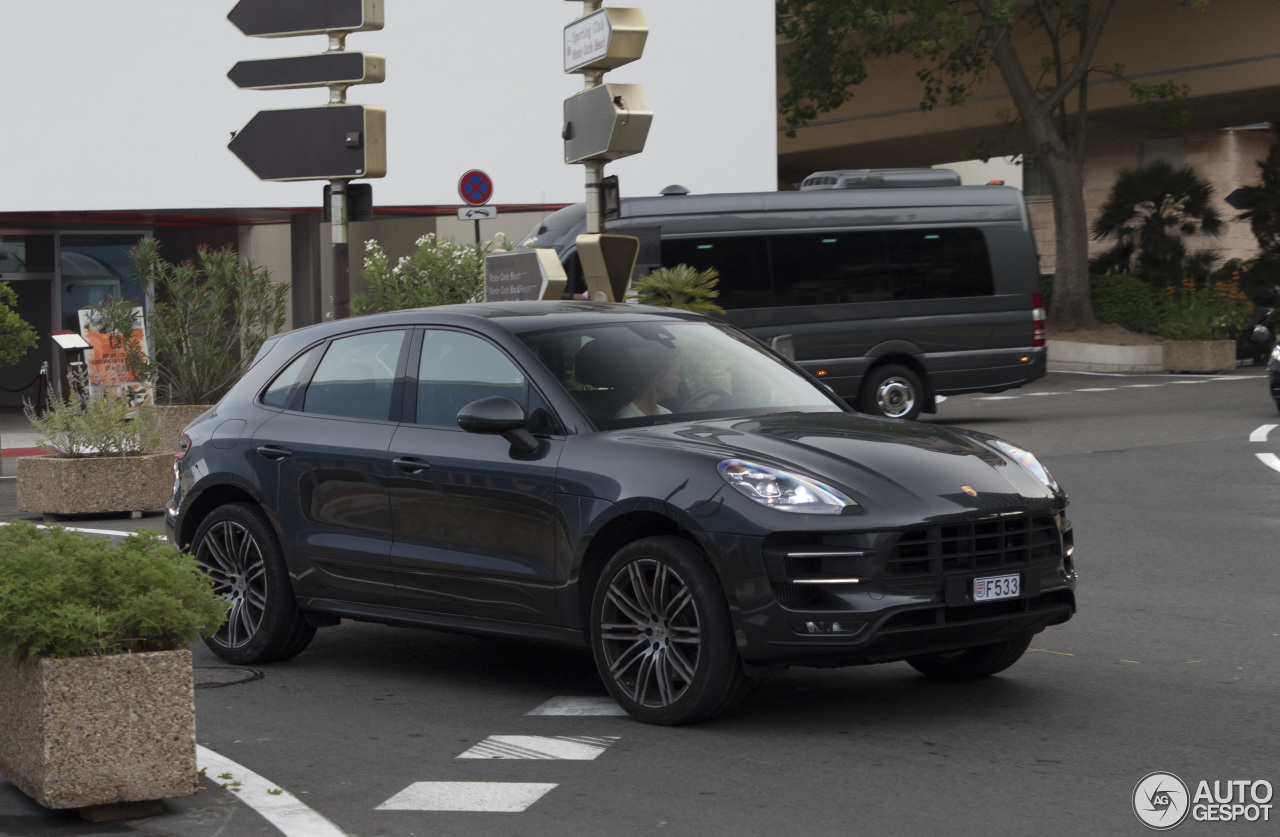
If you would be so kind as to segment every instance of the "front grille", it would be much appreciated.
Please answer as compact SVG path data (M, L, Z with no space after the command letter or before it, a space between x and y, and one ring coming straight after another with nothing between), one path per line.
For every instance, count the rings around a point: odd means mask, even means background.
M885 579L904 579L943 575L955 572L989 570L1024 566L1034 562L1057 560L1061 558L1061 540L1055 518L1048 515L1019 515L988 520L926 527L908 531L899 538L885 564Z

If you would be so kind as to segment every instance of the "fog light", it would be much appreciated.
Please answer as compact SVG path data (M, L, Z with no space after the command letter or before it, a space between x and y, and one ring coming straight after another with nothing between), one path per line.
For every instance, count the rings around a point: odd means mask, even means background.
M804 634L841 635L852 635L861 631L865 625L862 621L794 621L790 623L791 627L795 632Z

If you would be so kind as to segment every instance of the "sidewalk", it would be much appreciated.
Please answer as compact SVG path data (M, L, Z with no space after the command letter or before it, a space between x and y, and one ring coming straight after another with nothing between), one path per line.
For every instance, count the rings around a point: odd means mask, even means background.
M0 476L11 477L16 476L17 458L22 456L39 455L46 452L36 443L39 437L30 424L20 407L2 407L0 413ZM13 490L11 485L9 491Z

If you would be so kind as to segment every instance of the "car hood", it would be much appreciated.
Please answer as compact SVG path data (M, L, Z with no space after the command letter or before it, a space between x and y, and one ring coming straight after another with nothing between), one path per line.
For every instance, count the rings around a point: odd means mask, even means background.
M1047 487L1023 467L991 445L995 438L978 432L922 423L878 419L850 413L792 413L779 415L662 425L627 431L619 442L681 447L717 458L740 458L795 471L837 487L858 502L866 513L918 521L978 510L1005 511L1065 506L1066 494Z

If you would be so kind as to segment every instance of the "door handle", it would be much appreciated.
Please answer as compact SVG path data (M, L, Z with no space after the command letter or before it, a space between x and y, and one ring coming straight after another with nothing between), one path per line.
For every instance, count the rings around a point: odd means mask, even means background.
M292 455L292 451L281 446L273 445L263 445L256 448L257 453L269 460L276 461L280 461L286 459Z
M430 468L429 462L413 457L401 457L393 460L392 464L398 469L407 473L414 475L420 474Z

